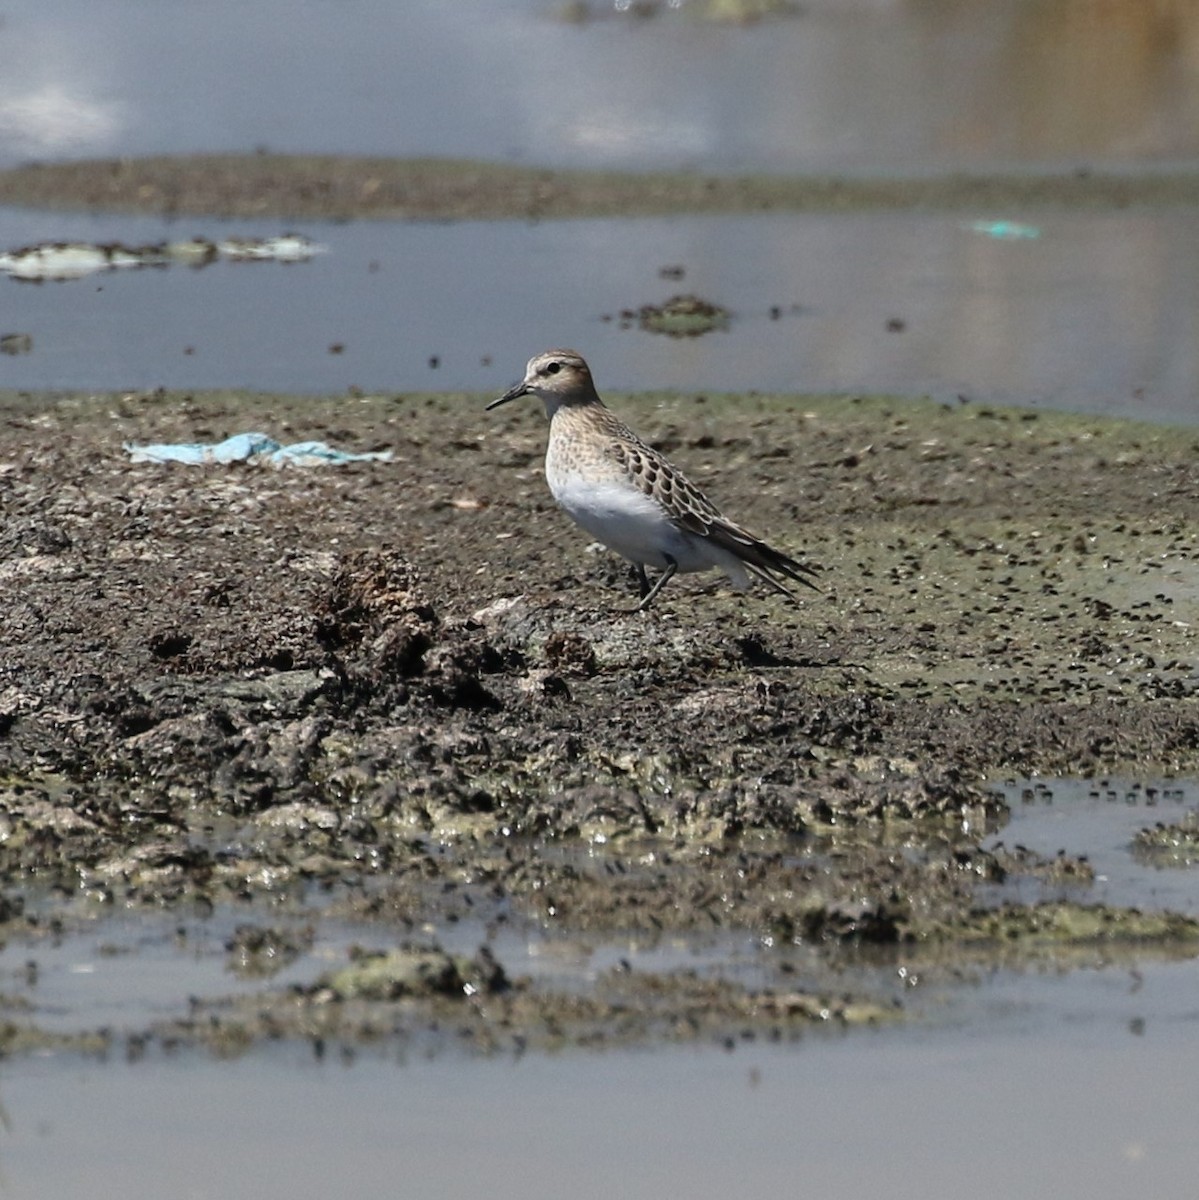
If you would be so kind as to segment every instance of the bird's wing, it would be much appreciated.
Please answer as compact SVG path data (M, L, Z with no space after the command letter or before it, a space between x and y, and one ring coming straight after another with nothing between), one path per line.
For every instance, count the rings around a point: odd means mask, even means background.
M699 536L707 536L712 525L724 520L720 512L695 485L657 451L635 438L626 437L612 443L611 451L631 481L643 492L659 501L677 526Z
M711 540L745 562L772 585L789 595L770 575L775 572L814 588L811 578L819 573L820 567L793 558L775 549L742 527L726 518L690 480L659 453L630 433L611 443L611 453L640 490L658 500L667 512L672 523L682 530Z

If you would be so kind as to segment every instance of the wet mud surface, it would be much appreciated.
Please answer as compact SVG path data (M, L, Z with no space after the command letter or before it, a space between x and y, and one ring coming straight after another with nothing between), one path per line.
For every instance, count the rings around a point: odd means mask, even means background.
M157 393L100 397L0 395L0 572L7 601L0 627L0 931L30 951L124 911L159 913L182 932L214 912L237 923L227 948L230 976L262 980L248 993L193 996L186 1011L126 1034L128 1046L204 1044L227 1054L278 1037L349 1047L417 1038L487 1049L610 1043L664 1037L790 1037L811 1026L902 1020L909 970L949 978L975 964L1199 952L1199 924L1185 917L1093 906L1087 862L981 845L1006 815L988 780L1042 773L1156 777L1199 773L1195 605L1199 590L1199 433L1076 417L850 398L654 396L609 398L625 417L751 529L824 565L823 588L795 605L760 591L741 597L712 575L673 580L653 609L638 615L629 569L593 546L553 506L540 471L547 429L534 404L485 415L482 397L450 395L291 397ZM215 441L243 429L394 454L391 461L315 469L131 464L123 442ZM503 949L527 936L548 937L586 960L589 947L634 943L661 956L536 977ZM57 1043L16 986L5 992L0 1044L10 1052ZM664 949L708 939L744 950L700 967ZM304 957L332 926L359 932L331 963ZM473 952L448 949L447 930L478 929ZM72 1034L81 1049L107 1044L103 1029ZM300 961L311 968L281 985L273 974Z
M1114 209L1136 206L1194 205L1199 199L1199 175L1183 170L1132 174L1095 172L947 175L911 178L708 176L685 172L635 173L544 169L455 160L261 154L251 155L172 156L30 164L0 171L0 205L106 212L326 219L486 219L650 216L673 213L724 213L894 210L916 208L968 212L1014 209Z

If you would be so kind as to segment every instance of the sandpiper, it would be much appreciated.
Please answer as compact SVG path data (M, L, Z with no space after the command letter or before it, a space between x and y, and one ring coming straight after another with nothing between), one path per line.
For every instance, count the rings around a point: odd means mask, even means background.
M751 573L793 601L797 598L775 575L816 588L810 579L819 569L774 549L726 517L665 457L642 441L600 399L585 360L573 350L555 349L534 356L528 363L524 379L487 406L488 411L520 397L533 394L542 400L551 423L545 466L546 479L557 502L573 520L599 542L631 561L637 570L641 599L637 611L647 608L674 574L721 568L739 591L746 588ZM646 571L647 566L663 571L651 588Z

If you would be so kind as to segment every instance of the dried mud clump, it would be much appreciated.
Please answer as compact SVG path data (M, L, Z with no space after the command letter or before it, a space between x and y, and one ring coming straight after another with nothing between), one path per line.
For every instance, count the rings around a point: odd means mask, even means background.
M407 559L395 552L361 550L340 558L325 592L316 605L316 633L319 641L353 678L358 693L378 692L391 684L404 688L400 681L420 676L425 669L425 655L433 644L440 623L431 603L420 589L413 568Z
M379 711L407 704L415 694L441 706L468 709L497 709L501 702L484 687L481 674L496 667L497 654L490 646L464 629L463 624L443 625L421 586L416 571L406 557L392 550L361 550L340 558L326 593L317 607L317 637L328 650L345 688L344 700Z
M353 652L365 646L378 665L406 676L421 673L424 654L431 644L439 622L431 604L419 588L416 573L406 558L394 551L359 550L339 558L325 595L317 605L318 637L333 652Z

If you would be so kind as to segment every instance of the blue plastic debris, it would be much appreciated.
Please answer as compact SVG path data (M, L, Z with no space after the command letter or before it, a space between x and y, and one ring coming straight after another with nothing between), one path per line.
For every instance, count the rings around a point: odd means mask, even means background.
M162 463L175 462L190 465L224 465L234 463L259 461L276 467L332 465L361 461L391 461L391 451L352 453L338 450L323 442L313 441L284 445L262 433L248 432L234 435L217 444L192 443L139 445L124 443L133 463Z
M979 220L966 225L968 229L973 232L980 233L998 240L1036 239L1040 236L1041 230L1035 226L1004 220L993 221Z

